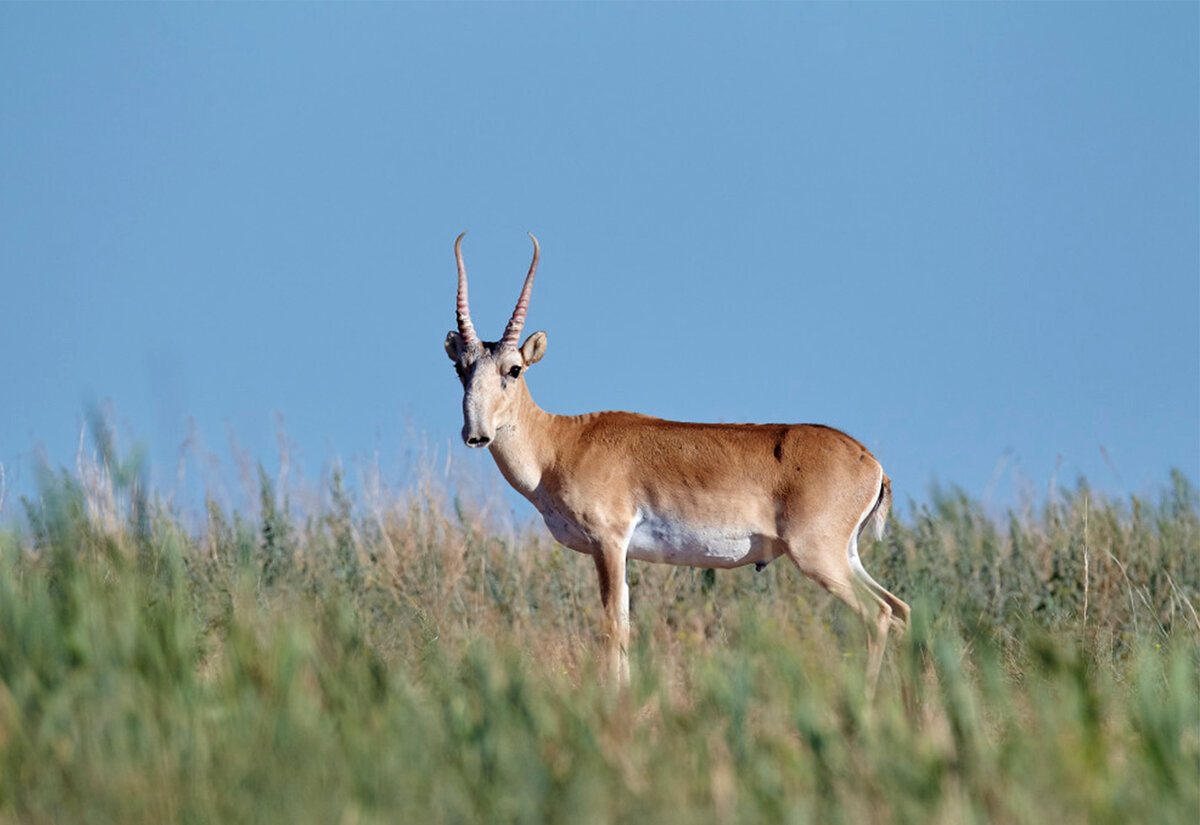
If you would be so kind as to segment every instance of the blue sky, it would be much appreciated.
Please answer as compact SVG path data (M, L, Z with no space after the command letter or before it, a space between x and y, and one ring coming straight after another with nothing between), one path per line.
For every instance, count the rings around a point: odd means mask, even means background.
M454 319L453 238L464 229L474 319L485 338L500 335L528 264L530 230L544 250L526 331L547 330L549 353L528 375L534 398L553 413L618 408L689 420L824 422L849 431L877 453L903 498L923 499L934 477L1000 503L1085 473L1097 489L1117 494L1154 491L1174 465L1200 480L1200 6L1194 3L906 4L0 4L0 456L11 488L28 488L38 447L55 463L72 463L87 400L110 403L123 436L147 444L158 484L170 489L188 432L199 435L186 475L196 485L216 459L230 475L229 435L274 473L278 416L305 475L376 454L394 486L403 486L407 455L432 451L486 477L499 477L489 461L458 444L461 393L441 344Z

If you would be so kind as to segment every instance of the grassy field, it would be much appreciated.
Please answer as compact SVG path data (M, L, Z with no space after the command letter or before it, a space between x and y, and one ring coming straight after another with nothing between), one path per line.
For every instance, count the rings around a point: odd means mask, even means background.
M892 519L885 541L864 549L872 574L914 607L913 632L890 645L878 696L871 706L862 700L866 634L851 615L785 563L718 573L632 563L633 684L625 695L606 688L595 663L600 609L591 561L554 545L541 529L505 530L437 488L401 496L370 494L332 474L313 503L290 504L262 473L259 505L234 513L211 502L203 514L172 512L100 438L100 460L73 473L45 470L18 526L0 532L0 823L742 822L851 823L1195 823L1200 810L1200 501L1187 479L1172 475L1157 500L1099 501L1083 482L1034 510L996 519L956 491L934 491L930 503Z

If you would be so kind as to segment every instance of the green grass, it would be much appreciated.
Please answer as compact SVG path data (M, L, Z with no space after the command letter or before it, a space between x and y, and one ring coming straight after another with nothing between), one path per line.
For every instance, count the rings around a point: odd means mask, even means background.
M890 644L876 702L862 700L866 634L851 614L786 565L715 573L634 563L630 568L634 618L633 683L626 695L606 688L597 665L599 603L591 561L554 545L540 529L506 531L435 489L392 498L351 491L335 473L314 505L291 507L262 474L259 506L237 514L211 503L200 516L176 513L141 487L137 471L109 455L82 477L46 471L20 525L0 533L0 823L318 822L489 822L1192 823L1200 812L1200 507L1195 489L1177 473L1158 500L1103 501L1082 483L1038 510L994 520L956 491L934 491L932 503L890 523L886 539L865 551L869 570L915 608L911 634Z

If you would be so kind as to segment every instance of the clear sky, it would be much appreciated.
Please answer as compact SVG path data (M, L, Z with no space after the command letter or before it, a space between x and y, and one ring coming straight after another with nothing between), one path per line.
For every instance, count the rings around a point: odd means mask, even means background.
M431 452L499 478L490 461L458 443L461 392L441 343L454 322L453 238L464 230L474 321L486 339L500 335L529 262L531 230L544 251L526 329L548 331L549 353L528 375L533 397L553 413L616 408L690 420L822 422L847 430L877 453L903 499L923 500L934 477L999 502L1086 474L1096 488L1116 494L1154 491L1174 465L1200 481L1200 5L1193 3L904 4L4 4L0 11L0 453L10 488L28 488L37 447L55 463L72 463L87 399L111 402L121 432L147 443L159 484L170 489L188 432L198 437L186 478L201 479L212 455L229 471L229 437L275 472L277 414L306 476L375 454L400 487L407 455Z

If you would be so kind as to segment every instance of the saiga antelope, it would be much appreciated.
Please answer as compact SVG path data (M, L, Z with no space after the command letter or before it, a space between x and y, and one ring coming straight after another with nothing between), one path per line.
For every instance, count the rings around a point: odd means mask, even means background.
M553 415L541 409L531 397L523 374L546 354L547 336L539 330L519 344L539 256L536 237L532 262L514 310L499 342L480 341L471 322L461 234L454 244L458 272L457 329L447 334L444 347L464 387L462 438L469 447L488 447L504 478L536 507L556 541L594 559L605 616L610 671L623 683L628 682L629 592L626 580L627 559L709 568L733 568L753 563L760 568L784 554L804 573L862 616L868 631L867 691L874 692L890 625L905 628L911 608L875 581L862 566L857 540L868 528L879 538L891 503L890 482L879 463L861 443L834 428L805 424L715 424L675 422L627 412L598 412L575 416Z

